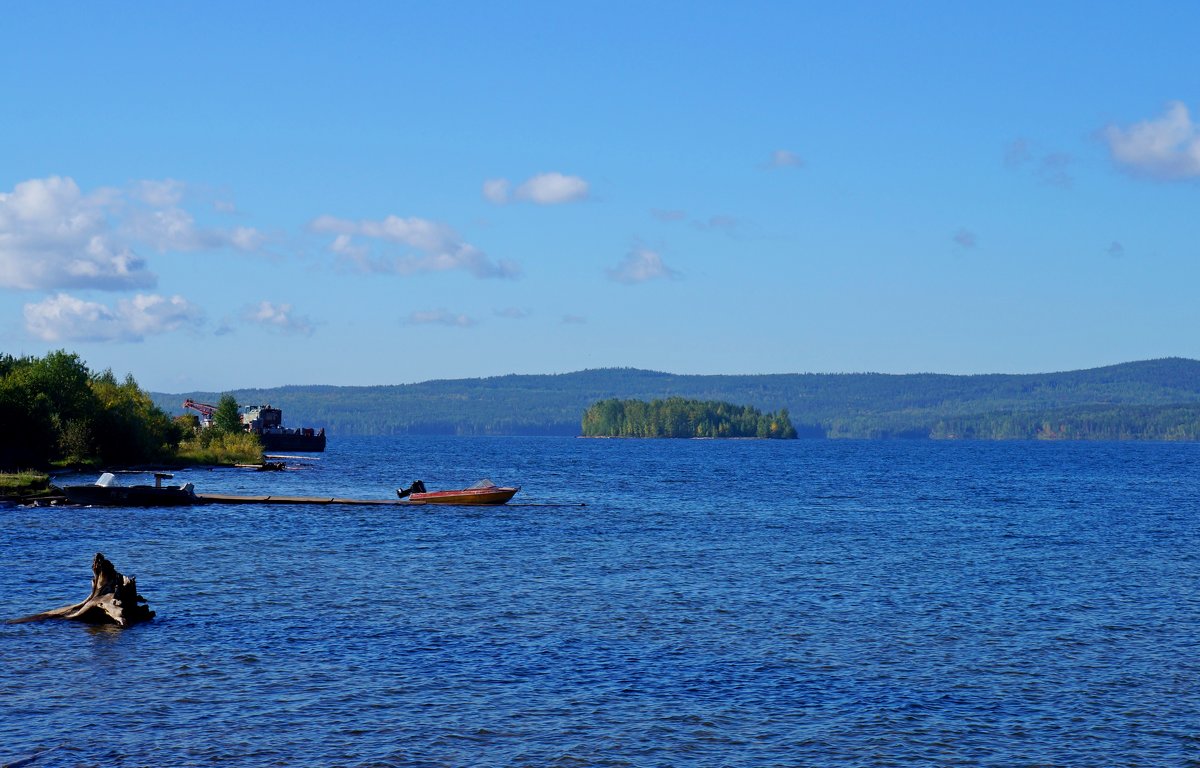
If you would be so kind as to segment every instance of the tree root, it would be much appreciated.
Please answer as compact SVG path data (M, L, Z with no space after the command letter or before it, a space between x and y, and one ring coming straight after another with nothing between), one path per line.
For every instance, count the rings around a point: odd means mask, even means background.
M91 594L82 602L6 622L10 624L26 623L52 619L63 619L95 624L115 624L121 627L127 627L155 616L141 596L137 594L135 578L122 576L102 553L97 553L92 564L93 575Z

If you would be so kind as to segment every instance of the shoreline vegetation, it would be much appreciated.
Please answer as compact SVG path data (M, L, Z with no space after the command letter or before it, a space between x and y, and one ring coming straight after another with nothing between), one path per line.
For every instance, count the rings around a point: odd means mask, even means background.
M33 500L51 494L48 474L44 473L24 471L25 472L0 472L0 500Z
M120 382L110 370L92 372L77 355L60 350L41 358L0 355L0 422L5 428L0 436L0 472L8 472L0 482L0 494L34 492L45 470L67 468L84 469L261 463L263 450L257 436L247 432L218 427L201 429L193 416L170 417L130 375ZM235 415L238 403L229 395Z
M717 401L700 401L674 397L650 401L610 399L599 401L588 408L582 419L582 433L584 437L693 438L726 439L795 439L797 435L786 410L765 414L752 407Z

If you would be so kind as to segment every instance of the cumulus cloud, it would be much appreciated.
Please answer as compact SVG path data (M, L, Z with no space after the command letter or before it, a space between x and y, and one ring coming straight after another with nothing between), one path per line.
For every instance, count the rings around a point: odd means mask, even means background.
M336 236L329 247L343 262L364 272L408 275L418 273L463 270L478 278L512 278L519 275L520 269L517 263L507 260L494 261L479 249L466 242L449 226L417 217L404 218L392 215L382 220L367 220L353 221L330 216L321 216L311 222L310 227L314 232ZM355 237L364 238L371 242L397 245L416 251L394 256L378 256L370 245L354 241Z
M606 271L611 280L629 285L642 283L656 279L675 279L679 277L678 273L666 265L659 253L644 247L637 247L627 255L617 267Z
M554 205L586 199L589 193L589 183L579 177L565 175L555 172L538 174L518 186L515 192L517 198L543 205Z
M1113 161L1128 172L1159 179L1172 180L1200 177L1200 132L1190 118L1188 109L1181 101L1168 102L1163 114L1157 118L1140 122L1125 129L1111 124L1102 131L1102 136L1108 145Z
M88 287L104 290L120 290L153 287L157 278L146 269L145 262L112 232L107 214L112 204L112 195L106 190L86 196L71 178L50 177L19 182L11 193L0 193L0 286L24 290L41 290Z
M180 251L188 252L231 248L245 252L258 251L266 241L265 235L251 227L237 227L232 230L200 227L191 213L179 207L155 209L130 211L126 214L120 234L127 239L142 243L159 252Z
M244 321L287 334L311 336L314 330L314 323L306 316L300 315L295 312L291 304L285 303L278 304L265 300L257 305L246 309L242 315Z
M766 164L768 168L776 169L781 168L802 168L805 164L803 158L791 151L783 149L778 149L772 152Z
M494 312L496 316L508 319L523 319L529 316L529 311L516 307L506 307L508 308L498 309Z
M560 322L564 325L582 325L587 323L587 318L581 315L567 314L562 317Z
M408 316L408 325L439 325L464 328L476 325L476 321L465 314L455 314L443 309L415 311Z
M143 180L134 183L131 195L154 208L169 208L178 206L183 198L186 187L185 183L172 179L162 180Z
M483 189L484 197L495 204L505 204L513 200L527 201L540 205L557 205L586 199L590 191L590 184L580 177L567 175L556 172L549 172L533 176L512 189L511 183L505 179L491 179L484 182Z
M25 328L35 336L49 342L72 341L115 341L140 342L148 335L162 334L188 326L197 326L202 320L202 314L198 307L178 295L170 297L138 294L131 299L121 299L112 307L88 301L63 293L59 293L40 302L24 305Z
M86 195L72 178L50 177L19 182L10 193L0 193L0 287L28 290L48 290L82 288L105 290L133 290L153 287L158 280L134 249L144 246L160 251L215 249L229 247L244 251L258 250L266 238L253 228L241 227L231 231L198 227L192 215L178 205L183 195L183 183L172 180L134 182L127 191L103 188Z

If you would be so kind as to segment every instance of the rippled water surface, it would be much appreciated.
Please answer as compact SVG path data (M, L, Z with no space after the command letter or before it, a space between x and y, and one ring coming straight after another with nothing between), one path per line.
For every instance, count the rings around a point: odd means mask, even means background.
M204 506L178 509L0 508L0 611L12 618L80 600L88 594L91 556L100 550L137 582L158 618L123 632L55 622L0 626L0 765L55 746L33 766L174 766L241 765L443 766L1200 765L1200 506L1197 501L1200 446L1164 444L911 443L585 440L550 438L342 438L308 468L279 474L223 470L176 473L202 492L384 498L417 477L432 489L464 486L481 477L524 487L511 506L487 509L347 506Z

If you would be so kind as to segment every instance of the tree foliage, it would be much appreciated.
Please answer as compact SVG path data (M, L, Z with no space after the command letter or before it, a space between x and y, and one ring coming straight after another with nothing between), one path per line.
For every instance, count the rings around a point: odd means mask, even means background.
M244 431L244 426L241 419L238 401L232 394L226 393L221 396L214 412L212 427L224 433L235 433Z
M110 371L92 374L78 355L58 350L41 358L0 355L0 468L46 467L55 462L99 462L107 464L131 464L158 461L172 456L183 434L130 375L120 383Z
M786 410L764 414L754 408L716 401L699 401L673 397L651 401L608 399L593 404L585 413L582 420L583 436L698 438L722 438L745 437L768 438L793 438L797 436Z

